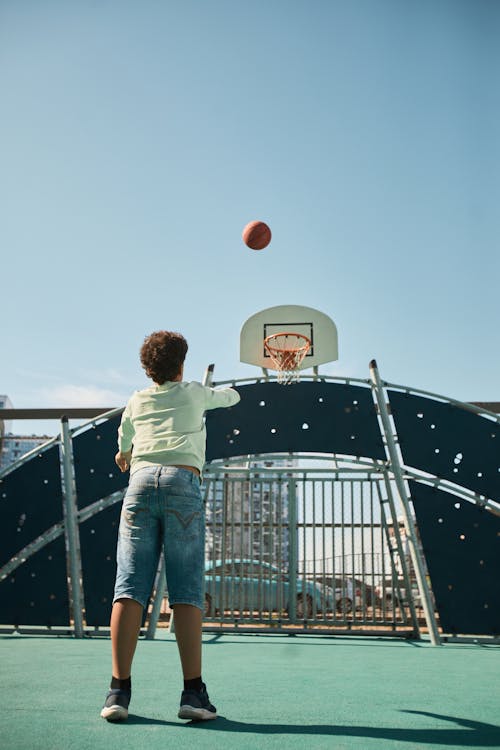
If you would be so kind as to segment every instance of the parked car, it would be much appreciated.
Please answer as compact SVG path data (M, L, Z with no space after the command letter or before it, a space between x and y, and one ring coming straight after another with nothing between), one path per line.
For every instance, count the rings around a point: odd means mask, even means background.
M316 577L315 580L318 585L327 587L330 591L334 591L335 601L335 608L338 614L349 614L355 609L360 609L362 605L362 583L356 579L346 578L335 578L327 577L321 578Z
M375 588L372 584L367 583L361 579L357 578L353 579L356 590L356 598L360 597L360 606L365 606L369 607L376 606L377 602L377 597L375 592Z
M351 613L355 609L361 608L361 589L358 583L349 578L342 578L340 579L335 579L335 599L337 612L347 614Z
M382 603L385 598L386 606L390 607L407 606L409 603L409 598L407 597L405 585L403 579L394 584L390 578L385 581L382 581L376 590L377 595ZM416 582L412 580L411 587L411 596L416 608L422 608L422 603L420 594Z
M387 578L380 581L375 590L377 598L381 606L385 605L387 607L391 608L393 605L398 606L398 596L396 583L391 578ZM403 586L402 581L397 585Z
M221 612L227 609L242 611L290 611L290 603L289 599L290 583L288 576L269 563L248 559L208 562L205 566L205 616L213 615L217 611ZM296 577L296 611L298 619L311 618L315 613L320 613L333 608L333 590L327 586L322 587L313 582Z

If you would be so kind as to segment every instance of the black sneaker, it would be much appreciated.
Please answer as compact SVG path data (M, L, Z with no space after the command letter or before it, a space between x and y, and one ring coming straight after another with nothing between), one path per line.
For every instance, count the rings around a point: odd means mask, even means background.
M180 708L178 714L178 718L198 721L215 719L217 716L216 708L210 703L205 684L202 684L202 688L200 691L192 690L184 690L181 695Z
M131 691L120 689L110 689L107 695L104 706L100 715L109 721L118 721L127 719L128 715L128 708L131 696Z

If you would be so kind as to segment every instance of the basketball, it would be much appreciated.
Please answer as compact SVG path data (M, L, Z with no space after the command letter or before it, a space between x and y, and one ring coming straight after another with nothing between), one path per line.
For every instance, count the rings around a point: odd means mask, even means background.
M271 231L268 225L261 221L252 221L247 224L243 230L242 236L245 244L250 248L254 250L261 250L268 246L271 240Z

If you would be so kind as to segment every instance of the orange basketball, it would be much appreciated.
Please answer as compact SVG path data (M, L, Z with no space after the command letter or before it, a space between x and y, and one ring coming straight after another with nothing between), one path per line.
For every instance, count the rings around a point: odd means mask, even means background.
M242 236L245 243L248 247L254 250L261 250L268 246L271 240L271 231L268 225L261 221L252 221L247 224L243 230Z

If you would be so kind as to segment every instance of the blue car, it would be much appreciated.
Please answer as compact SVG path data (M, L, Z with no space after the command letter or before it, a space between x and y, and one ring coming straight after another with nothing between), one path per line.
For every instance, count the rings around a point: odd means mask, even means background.
M205 566L205 616L210 617L218 612L231 611L238 611L241 617L245 611L252 615L256 612L290 612L290 603L289 599L290 585L289 578L276 567L266 562L248 559L225 561L208 561ZM316 583L297 578L296 583L296 613L299 620L313 617L315 613L320 613L333 608L334 591L327 586L321 586Z

